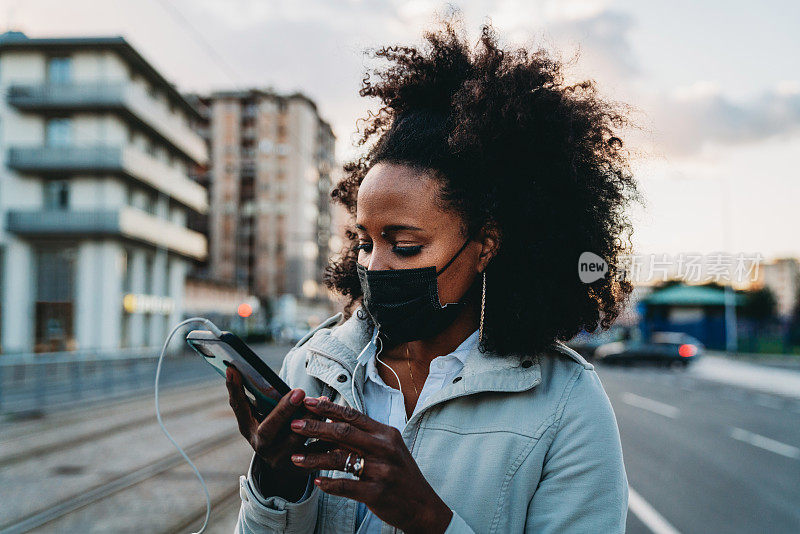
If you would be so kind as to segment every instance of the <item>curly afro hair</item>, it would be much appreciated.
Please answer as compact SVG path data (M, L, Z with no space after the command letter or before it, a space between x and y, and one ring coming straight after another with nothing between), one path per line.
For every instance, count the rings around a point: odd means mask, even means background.
M425 47L387 46L372 51L373 55L389 61L388 67L366 72L359 95L380 98L382 105L377 113L368 113L357 146L369 146L362 156L344 165L345 175L331 191L331 197L343 205L354 220L358 188L370 167L379 162L407 165L441 181L441 205L461 216L465 232L471 236L487 225L499 231L500 246L487 267L483 350L502 355L539 353L556 340L567 341L583 329L590 332L609 327L622 310L633 287L621 274L623 257L631 251L632 226L624 211L629 203L640 198L618 130L628 125L623 106L599 98L593 81L565 84L562 64L541 48L532 53L525 49L502 50L490 22L484 23L474 52L458 33L452 20L443 20L440 31L425 31ZM349 317L363 297L357 274L357 233L348 226L345 249L328 263L323 281L327 288L349 298L344 313ZM578 276L578 258L586 250L606 260L609 272L593 283L583 283Z

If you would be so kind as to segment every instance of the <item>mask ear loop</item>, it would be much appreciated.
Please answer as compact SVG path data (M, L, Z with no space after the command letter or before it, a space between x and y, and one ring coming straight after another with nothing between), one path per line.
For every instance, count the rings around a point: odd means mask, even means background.
M449 266L460 254L473 239L469 236L465 242L459 250L447 263L441 270L436 273L437 277L449 267Z

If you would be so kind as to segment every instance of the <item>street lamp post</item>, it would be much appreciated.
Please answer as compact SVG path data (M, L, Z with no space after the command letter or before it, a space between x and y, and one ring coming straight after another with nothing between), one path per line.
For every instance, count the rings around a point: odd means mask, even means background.
M732 286L733 280L731 276L729 282L724 289L725 320L726 342L726 351L730 353L734 353L738 351L737 315L736 309L735 294ZM730 185L728 177L722 178L724 188L723 197L723 243L726 253L729 252L730 247L729 230L731 224L730 211Z

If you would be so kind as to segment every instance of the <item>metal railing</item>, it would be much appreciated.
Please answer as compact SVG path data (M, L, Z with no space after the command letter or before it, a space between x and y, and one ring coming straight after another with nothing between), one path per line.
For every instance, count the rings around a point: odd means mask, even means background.
M193 131L191 127L177 116L169 112L168 108L154 99L141 88L130 83L98 80L94 82L55 84L16 84L9 87L7 99L10 105L26 110L44 110L81 109L96 110L101 109L126 110L168 142L199 163L206 163L208 155L204 140Z
M161 347L135 349L119 349L112 351L86 351L13 354L0 355L0 414L38 413L54 407L66 407L86 402L130 395L153 388L157 362ZM197 365L197 355L188 350L170 352L163 366L161 383L166 386L214 378L214 372L206 365Z
M47 173L71 171L112 172L123 169L121 147L113 146L97 145L99 146L13 146L9 149L7 163L9 167L22 172L38 172Z
M91 146L69 145L67 146L12 146L8 151L7 163L9 167L24 173L59 175L72 172L99 174L112 173L123 174L163 193L201 213L208 210L207 191L183 173L131 145L97 145Z
M10 210L6 217L6 231L31 236L98 235L120 236L159 246L194 259L204 259L207 253L207 243L205 237L200 233L148 213L142 210L128 206L122 206L116 209L58 210L37 209L31 210Z

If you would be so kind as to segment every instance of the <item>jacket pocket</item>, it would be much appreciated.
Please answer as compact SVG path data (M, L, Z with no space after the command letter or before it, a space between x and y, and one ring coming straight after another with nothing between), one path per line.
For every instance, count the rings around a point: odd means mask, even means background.
M426 426L418 438L415 457L426 479L441 498L477 532L506 532L510 525L524 524L526 506L509 506L509 499L525 498L533 494L540 478L541 468L540 461L525 462L540 442L540 433L534 436L519 433L499 426L467 429L444 424L433 423ZM520 474L520 468L524 465L524 473ZM521 517L510 517L519 512Z

